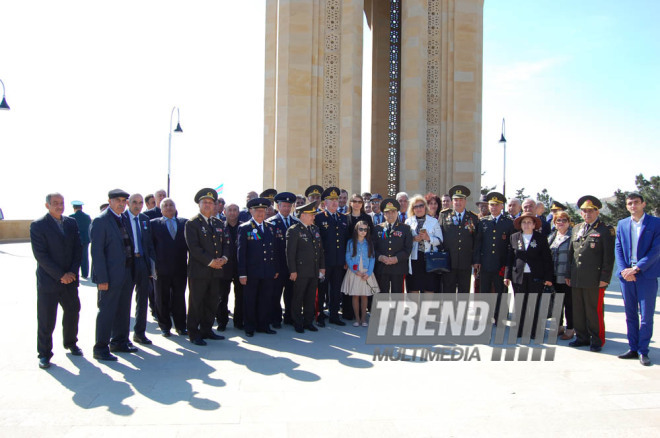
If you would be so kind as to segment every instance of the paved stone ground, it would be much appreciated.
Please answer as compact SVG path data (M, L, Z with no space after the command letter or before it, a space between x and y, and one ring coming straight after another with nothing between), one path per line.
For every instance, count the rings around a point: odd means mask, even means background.
M79 287L82 305L79 338L85 357L73 357L61 347L61 327L58 321L52 367L46 371L38 369L36 353L36 306L35 263L28 243L0 245L0 287L4 336L0 337L0 436L16 437L29 436L157 436L161 437L216 436L266 436L270 437L351 436L439 436L618 436L660 436L660 366L642 367L639 362L618 360L615 355L627 350L623 304L616 284L606 294L607 344L601 353L572 349L561 340L553 362L491 362L489 346L480 347L482 361L434 362L372 362L374 348L365 344L366 328L326 328L317 333L297 334L288 326L273 336L258 334L250 340L231 328L224 333L229 339L197 348L181 337L162 338L155 323L149 321L148 336L155 342L133 355L122 354L118 363L100 363L90 357L94 339L95 289L89 281ZM660 363L660 348L653 342L650 357Z

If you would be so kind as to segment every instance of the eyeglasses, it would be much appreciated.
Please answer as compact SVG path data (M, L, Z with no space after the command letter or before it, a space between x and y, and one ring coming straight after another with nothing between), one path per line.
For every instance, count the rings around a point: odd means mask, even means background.
M556 219L555 222L558 223L567 223L568 221L568 219Z
M351 200L351 203L363 203L363 201L359 200Z
M367 232L368 230L368 228L360 228L362 227L358 228L358 231L361 232Z
M423 204L416 204L418 205L414 205L413 208L425 208L425 205Z

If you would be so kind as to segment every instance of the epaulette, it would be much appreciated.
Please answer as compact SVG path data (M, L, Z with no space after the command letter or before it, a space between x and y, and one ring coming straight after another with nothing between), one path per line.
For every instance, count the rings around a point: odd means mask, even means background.
M441 213L446 213L454 211L450 208L446 208L446 209L441 210Z

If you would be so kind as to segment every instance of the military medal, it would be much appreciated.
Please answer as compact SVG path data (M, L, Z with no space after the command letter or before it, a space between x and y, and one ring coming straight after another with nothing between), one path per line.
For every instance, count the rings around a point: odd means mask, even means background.
M531 241L530 245L532 248L536 248L537 246L537 244L535 240L533 241Z

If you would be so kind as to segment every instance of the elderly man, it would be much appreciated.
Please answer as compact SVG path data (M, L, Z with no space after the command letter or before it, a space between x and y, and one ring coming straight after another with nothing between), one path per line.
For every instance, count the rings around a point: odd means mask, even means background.
M313 325L315 310L315 293L319 278L325 275L324 253L319 228L313 223L316 212L316 203L312 202L296 209L300 220L286 230L286 260L288 267L289 279L293 284L293 295L291 300L289 317L293 323L297 333L304 333L304 328L314 332L319 330Z
M152 237L150 220L146 215L141 213L143 206L143 197L139 194L132 194L128 200L128 209L125 214L131 226L128 230L133 243L134 252L133 279L135 286L136 305L134 331L133 341L138 343L147 345L153 342L146 337L146 320L149 296L153 296L153 283L151 279L155 276L155 254Z
M569 343L570 347L590 346L591 352L600 352L605 342L604 309L604 298L605 290L610 281L614 262L614 250L615 230L610 226L603 223L599 220L599 209L603 207L601 201L592 196L588 195L580 198L577 203L584 221L573 228L569 249L569 258L570 268L566 278L566 284L572 288L572 294L574 325L577 337L575 341Z
M247 203L252 217L251 220L240 225L238 231L238 252L237 257L239 279L244 288L244 322L246 337L252 337L256 331L260 333L275 334L277 331L270 329L270 318L272 306L273 283L278 276L275 258L275 239L273 226L265 221L266 210L270 203L269 199L261 198L256 198Z
M545 210L545 206L540 202L535 201L527 197L522 204L523 212L532 214L538 217L541 221L541 227L540 231L543 236L547 237L551 233L550 225L545 219L542 214L538 214L541 209Z
M143 213L151 220L162 216L161 205L162 201L167 195L166 191L163 189L158 189L154 194L155 207L148 207L149 209Z
M644 210L646 206L643 196L638 193L631 193L626 196L626 207L631 216L618 222L615 247L616 252L617 274L620 280L625 309L629 350L617 357L624 359L630 359L639 358L641 365L650 366L649 347L653 329L653 320L660 273L660 219L645 214Z
M185 294L187 278L187 267L188 249L185 239L185 229L186 219L176 217L176 206L172 198L164 198L161 203L162 217L151 220L151 224L155 254L155 265L157 277L155 283L155 298L158 317L158 324L164 337L170 337L173 323L178 335L187 336L186 321L186 311Z
M117 357L109 352L120 352L133 353L139 350L129 340L131 300L133 286L133 272L135 261L134 241L131 237L131 225L124 214L129 194L121 189L113 189L108 194L108 208L92 221L90 230L92 263L92 281L97 284L98 292L97 302L98 310L96 321L96 342L94 346L94 359L106 361L116 361Z
M384 213L385 221L374 227L372 238L376 260L374 272L381 292L386 293L403 293L403 287L404 277L409 268L409 259L413 244L413 238L410 226L403 223L399 220L400 203L394 199L388 198L381 202L380 208Z
M185 236L189 251L188 270L189 300L189 307L187 321L187 328L190 341L194 344L200 346L206 345L204 339L219 340L225 338L213 332L212 328L220 297L220 286L224 267L228 261L229 246L225 238L223 222L213 216L218 193L212 188L204 188L197 192L194 198L199 207L199 214L190 219L185 225Z
M298 220L291 215L292 206L295 204L296 195L290 192L283 192L276 195L274 199L278 207L278 213L267 220L273 227L275 235L275 257L278 268L278 277L274 282L274 289L271 309L271 324L276 328L281 328L282 320L286 324L294 324L291 315L291 302L293 294L293 283L290 279L287 265L286 250L286 237L288 228L295 224ZM282 316L282 296L284 299L284 319Z
M519 217L522 211L521 201L517 198L514 197L510 199L507 205L507 212L511 219L514 220L518 217Z
M400 192L396 194L396 199L400 206L399 213L399 221L403 223L406 220L407 216L409 197L406 192Z
M30 224L30 235L32 250L37 262L37 311L38 339L37 346L40 368L44 369L49 368L53 345L52 336L56 323L58 303L63 310L62 324L64 348L70 350L73 355L79 356L83 353L77 345L77 339L80 305L78 293L78 272L81 260L81 242L76 220L63 216L64 206L64 198L58 192L46 195L46 205L48 214Z

